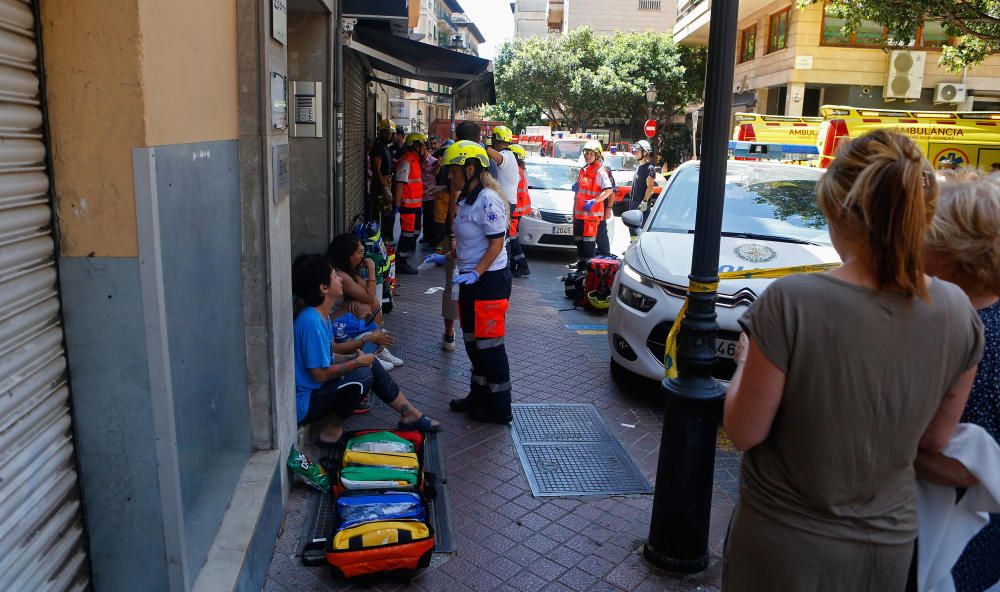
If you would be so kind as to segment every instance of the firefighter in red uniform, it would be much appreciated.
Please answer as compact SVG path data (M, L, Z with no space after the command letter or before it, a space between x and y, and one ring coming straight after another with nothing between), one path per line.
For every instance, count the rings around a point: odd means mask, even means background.
M408 257L414 254L416 247L416 242L421 230L423 183L419 154L420 146L427 142L427 136L419 133L411 133L406 136L401 155L396 164L393 204L400 216L400 238L396 256L396 272L404 274L418 274L417 269L409 264Z
M521 277L531 275L527 260L519 241L518 230L519 219L524 216L529 214L531 210L531 204L525 168L526 152L522 146L515 144L508 148L514 155L517 161L519 173L519 181L516 193L517 201L511 216L510 228L509 233L508 254L513 277Z
M574 207L574 239L577 249L579 270L586 269L586 262L596 255L596 239L599 225L604 219L604 209L613 192L611 181L601 161L602 147L598 140L590 140L584 145L583 152L586 163L579 172Z

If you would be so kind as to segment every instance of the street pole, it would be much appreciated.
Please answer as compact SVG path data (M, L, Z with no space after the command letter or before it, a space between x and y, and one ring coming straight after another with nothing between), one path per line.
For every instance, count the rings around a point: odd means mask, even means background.
M693 292L689 291L687 313L681 325L678 342L678 379L664 379L660 387L666 401L649 538L644 548L644 555L648 561L670 571L692 573L704 570L708 564L708 541L717 429L721 418L724 390L711 374L716 361L715 340L718 327L715 310L716 292ZM738 12L738 0L712 0L707 64L706 97L696 218L690 282L714 285L717 281L728 143L728 125L731 117L733 76Z

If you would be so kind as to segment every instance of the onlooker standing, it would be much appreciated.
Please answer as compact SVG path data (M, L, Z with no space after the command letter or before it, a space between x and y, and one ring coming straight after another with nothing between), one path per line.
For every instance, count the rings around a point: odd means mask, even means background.
M437 184L437 176L441 168L437 159L433 155L429 144L422 144L419 152L423 189L422 205L423 209L423 242L431 247L436 246L443 238L443 224L436 223L435 214L435 200L438 192L445 189Z
M985 348L968 401L960 421L979 425L1000 443L1000 187L995 181L970 176L954 178L943 184L941 198L927 237L927 273L956 284L963 289L978 312L984 328ZM951 573L958 592L981 592L997 584L1000 579L1000 514L992 514L989 523L969 543ZM977 481L962 464L941 454L921 451L916 466L918 477L931 482L958 487L969 487Z
M394 162L390 149L390 142L395 132L395 124L390 120L384 119L378 123L378 136L369 153L372 172L370 190L369 194L372 201L372 214L377 217L387 215L392 209L392 173Z
M448 182L448 202L445 226L446 241L444 241L445 252L448 253L444 266L445 277L444 284L445 288L442 294L442 312L445 328L442 345L443 349L447 351L454 351L455 345L454 326L459 317L458 308L458 299L453 297L453 279L456 262L450 254L455 248L455 236L453 230L453 221L458 198L464 186L463 182L457 177L452 177L443 166L442 171ZM455 133L457 141L473 141L478 142L481 132L480 125L472 121L462 121L456 126ZM445 149L453 145L454 141L448 140L445 144Z
M910 138L881 129L846 143L817 185L818 201L829 223L831 240L845 264L829 273L792 275L773 282L740 321L744 330L735 373L725 401L725 430L738 448L746 451L741 467L740 498L730 526L723 576L724 590L902 590L905 585L917 529L914 463L919 450L938 453L948 444L971 388L983 345L982 324L959 287L924 275L923 242L939 191L930 165Z
M394 165L402 155L404 147L406 135L406 131L402 128L397 128L393 134L389 148L391 154L393 158Z

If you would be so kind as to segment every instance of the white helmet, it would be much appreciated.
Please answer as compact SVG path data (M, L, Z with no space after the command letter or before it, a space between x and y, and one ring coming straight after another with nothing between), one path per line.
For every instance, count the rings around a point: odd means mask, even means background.
M634 149L641 149L648 153L652 152L650 143L646 140L641 140L635 143Z

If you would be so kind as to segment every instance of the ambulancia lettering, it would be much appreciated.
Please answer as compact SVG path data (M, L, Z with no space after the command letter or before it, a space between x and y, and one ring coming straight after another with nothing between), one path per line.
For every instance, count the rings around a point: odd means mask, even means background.
M913 136L940 137L961 137L965 135L964 129L957 127L927 127L905 126L901 126L897 129L903 134Z

